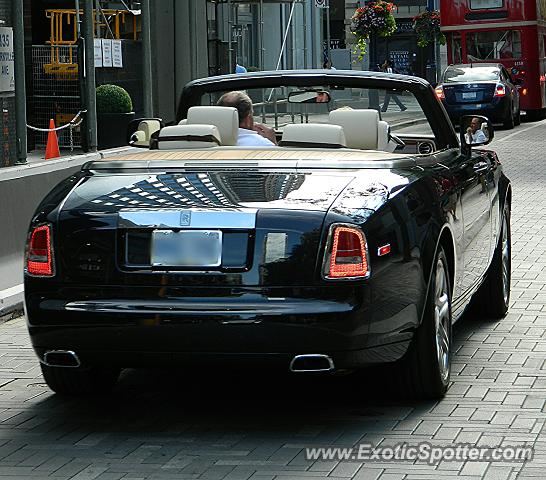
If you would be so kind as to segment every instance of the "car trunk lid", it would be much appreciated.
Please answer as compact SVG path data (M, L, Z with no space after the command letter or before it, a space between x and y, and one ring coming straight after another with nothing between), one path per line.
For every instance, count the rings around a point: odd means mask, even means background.
M444 84L443 87L446 103L451 104L456 104L489 103L493 98L497 82L479 82L477 83Z
M354 177L351 173L267 173L227 171L206 173L189 173L94 175L85 178L66 200L59 215L59 223L56 231L59 271L64 281L71 283L131 285L193 285L208 286L312 284L316 282L316 262L319 257L321 231L326 212ZM184 248L193 248L193 254L182 259Z

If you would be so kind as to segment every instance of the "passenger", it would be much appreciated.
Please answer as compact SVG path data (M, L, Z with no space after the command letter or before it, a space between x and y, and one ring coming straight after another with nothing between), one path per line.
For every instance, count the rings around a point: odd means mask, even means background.
M487 142L487 138L485 134L481 128L481 120L478 118L473 118L470 125L467 129L466 134L466 140L468 144L475 144L479 143L481 144Z
M241 91L226 92L218 101L216 105L220 106L233 107L237 109L239 117L239 128L238 133L237 146L247 146L268 147L277 145L275 132L271 127L258 123L254 123L253 114L253 108L252 101L248 95Z

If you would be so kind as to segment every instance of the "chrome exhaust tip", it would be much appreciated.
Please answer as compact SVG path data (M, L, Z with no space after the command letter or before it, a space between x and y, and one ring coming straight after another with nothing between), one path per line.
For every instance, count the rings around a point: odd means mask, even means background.
M292 360L290 364L290 371L298 373L317 372L327 372L335 370L334 362L328 355L318 354L306 354L302 355L296 355Z
M46 351L43 357L42 363L47 366L56 367L60 367L75 368L80 367L81 363L78 357L75 352L66 350L50 350Z

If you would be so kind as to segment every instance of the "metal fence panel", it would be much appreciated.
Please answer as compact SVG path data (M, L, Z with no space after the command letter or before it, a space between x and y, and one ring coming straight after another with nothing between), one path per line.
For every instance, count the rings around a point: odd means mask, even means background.
M81 96L79 79L77 71L74 67L77 63L77 46L62 46L56 47L36 45L31 48L32 64L32 95L30 101L29 125L40 128L48 128L50 119L54 119L56 128L69 123L81 108ZM60 147L71 147L70 127L57 132ZM35 132L35 147L44 147L47 142L47 132ZM81 147L81 127L75 127L73 131L73 147Z

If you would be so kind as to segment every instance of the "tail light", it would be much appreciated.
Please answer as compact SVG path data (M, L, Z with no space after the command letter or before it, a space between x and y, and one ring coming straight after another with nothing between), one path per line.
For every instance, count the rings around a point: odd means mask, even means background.
M504 85L498 84L497 83L494 96L497 97L504 97L506 94L506 90Z
M31 232L27 250L27 256L26 269L28 274L38 276L54 276L53 261L53 257L51 237L51 229L50 225L43 225L38 227L37 227Z
M368 278L370 274L367 245L365 237L363 233L358 227L340 224L333 224L330 229L327 247L324 260L324 278L329 279L343 279Z
M445 95L443 87L439 86L435 88L436 95L438 99L443 100L441 99L445 99Z

